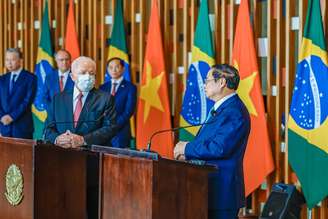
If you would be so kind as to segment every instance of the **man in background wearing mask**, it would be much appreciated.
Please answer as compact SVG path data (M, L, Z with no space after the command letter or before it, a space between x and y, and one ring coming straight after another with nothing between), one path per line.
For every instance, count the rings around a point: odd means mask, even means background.
M82 56L73 61L71 71L72 79L75 83L73 90L62 92L54 96L48 111L48 117L46 121L44 133L45 139L59 146L66 148L75 148L93 144L102 145L109 145L111 139L116 133L116 118L114 102L114 98L107 93L94 88L95 82L96 64L91 58ZM88 157L87 164L87 208L88 218L98 218L98 194L99 190L98 179L98 161L96 157Z
M71 64L71 56L69 52L63 49L59 49L54 55L57 66L58 69L56 69L52 72L47 74L45 80L45 89L46 87L45 96L45 102L47 105L47 107L49 107L53 97L58 93L65 91L68 91L73 89L74 85L74 83L70 76L71 70L70 72Z
M48 111L48 117L46 121L44 133L45 139L59 146L66 148L74 148L93 144L110 146L110 140L116 133L116 117L114 103L114 98L107 93L94 88L95 82L96 64L91 58L82 56L72 62L72 79L75 83L73 90L60 93L54 96Z

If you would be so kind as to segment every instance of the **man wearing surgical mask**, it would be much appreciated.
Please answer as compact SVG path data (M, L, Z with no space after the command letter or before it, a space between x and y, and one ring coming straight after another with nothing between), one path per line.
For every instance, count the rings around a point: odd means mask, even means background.
M94 88L95 84L96 64L91 58L82 56L73 61L71 68L71 75L74 82L74 87L71 91L66 91L56 94L52 100L48 112L48 117L45 125L44 136L45 140L53 143L61 147L70 148L87 147L94 144L101 145L109 145L112 137L116 135L116 118L114 102L114 98L109 94ZM87 180L88 184L87 191L87 210L88 218L98 218L98 194L99 190L98 179L98 160L94 157L88 157L87 162Z
M72 74L71 72L72 79L75 83L73 90L69 91L65 91L54 96L50 106L44 132L45 140L49 141L59 146L66 148L86 147L93 144L102 145L108 145L111 139L116 133L116 117L114 103L114 99L108 93L95 89L96 64L91 58L82 56L74 60L71 67Z

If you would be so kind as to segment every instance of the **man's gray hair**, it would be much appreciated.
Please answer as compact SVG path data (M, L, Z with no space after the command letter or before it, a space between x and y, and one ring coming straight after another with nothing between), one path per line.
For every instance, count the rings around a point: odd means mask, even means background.
M78 68L81 63L85 62L89 62L93 64L94 66L95 71L96 69L96 63L92 58L84 56L81 56L77 58L73 61L71 66L72 72L75 72Z
M6 53L16 53L21 60L23 57L23 55L19 48L8 48L6 51Z
M56 59L59 52L65 52L69 57L71 60L71 54L69 53L70 52L65 49L60 49L54 53L54 55L55 59Z

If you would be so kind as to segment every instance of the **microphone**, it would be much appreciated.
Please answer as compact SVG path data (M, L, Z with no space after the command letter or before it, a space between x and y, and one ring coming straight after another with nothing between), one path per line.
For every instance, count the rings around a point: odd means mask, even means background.
M43 132L42 139L41 141L44 142L46 142L45 138L48 133L47 132L48 128L50 128L52 126L59 124L74 124L78 122L83 123L93 123L98 122L102 119L108 114L110 109L106 109L96 120L89 120L73 121L53 121L46 125Z
M205 121L205 122L193 125L183 126L173 128L169 129L160 130L153 133L150 138L147 144L147 148L146 151L151 152L151 144L153 137L159 134L167 132L175 132L181 129L191 128L192 127L201 126L213 123L215 121L213 120L211 121ZM211 111L211 116L213 117L217 115L216 111Z

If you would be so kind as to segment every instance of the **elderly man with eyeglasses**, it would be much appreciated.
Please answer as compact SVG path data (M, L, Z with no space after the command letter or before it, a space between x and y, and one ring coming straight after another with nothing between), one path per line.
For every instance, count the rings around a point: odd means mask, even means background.
M209 175L209 208L208 215L210 219L232 219L237 218L239 209L244 206L245 202L243 168L243 160L250 130L250 117L246 107L241 100L236 92L240 79L237 69L227 64L213 66L209 71L205 83L205 88L206 96L215 102L215 103L204 125L200 129L193 141L187 142L178 142L174 150L175 159L184 160L194 159L203 160L208 164L218 166L218 171L214 172Z

